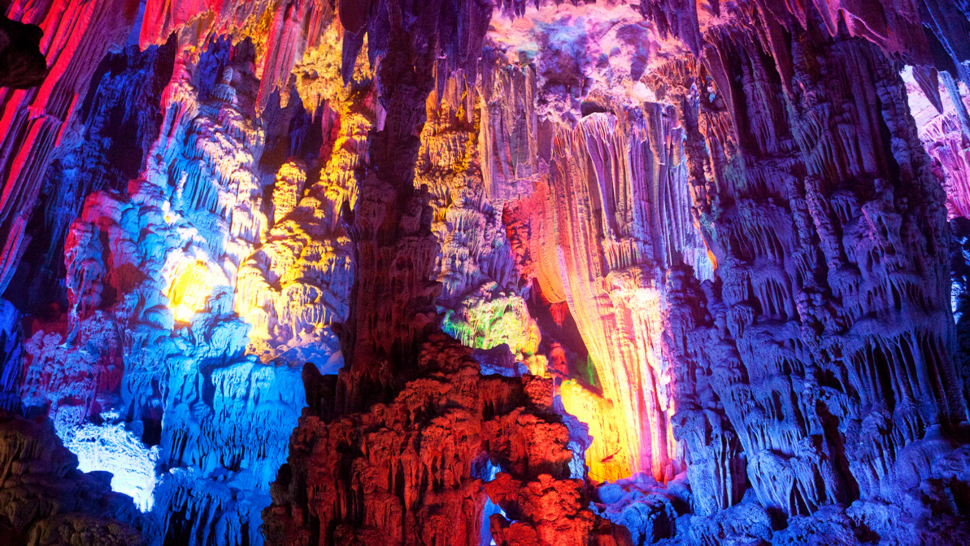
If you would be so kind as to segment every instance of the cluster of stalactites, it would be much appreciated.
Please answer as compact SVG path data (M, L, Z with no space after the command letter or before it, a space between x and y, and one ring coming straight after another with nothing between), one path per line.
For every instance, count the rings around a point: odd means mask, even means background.
M460 69L468 74L469 81L477 80L478 64L483 38L493 11L492 3L473 0L438 0L411 6L388 0L302 0L288 4L283 10L278 3L268 1L246 2L236 0L214 4L202 1L180 2L149 0L146 5L140 35L141 47L163 43L172 32L179 30L190 35L189 42L201 44L216 36L232 36L235 42L249 38L255 45L259 59L256 75L260 80L258 103L262 111L276 92L286 101L293 70L308 51L327 46L326 41L334 39L327 32L336 25L340 30L336 39L341 48L340 71L346 84L351 81L361 52L365 51L370 65L374 66L390 51L391 33L398 32L429 37L419 54L432 54L434 60L431 68L441 90L450 76Z
M646 0L640 3L640 12L656 24L662 34L671 34L682 40L697 57L704 52L710 28L726 21L728 17L737 20L754 16L762 18L770 29L769 36L775 54L783 54L775 46L785 47L777 30L783 28L790 33L798 28L806 30L820 23L831 37L837 36L844 27L851 36L864 38L877 45L889 56L900 57L909 64L937 67L942 70L954 67L963 80L968 75L961 63L970 59L970 5L964 0L919 0L891 1L883 0L861 3L844 0L813 0L809 2L795 2L764 0L743 0L732 6L725 6L717 0L686 3L681 0ZM943 61L933 49L939 49L950 59Z
M638 120L618 119L613 115L598 113L585 117L574 131L560 131L553 151L549 177L561 256L557 263L572 314L595 363L606 401L591 405L576 389L564 390L566 411L578 411L583 421L601 422L592 433L594 440L587 457L593 479L614 479L644 471L659 480L670 480L677 471L668 423L674 408L669 389L672 376L661 355L661 269L664 242L671 240L661 227L662 196L686 174L675 165L667 166L668 153L681 153L656 143L672 143L659 124L651 134ZM591 411L597 408L613 409L604 416ZM644 129L627 130L627 123ZM610 437L611 429L619 433L617 437Z
M942 348L953 336L948 306L944 196L932 174L907 107L905 89L894 68L877 47L844 34L831 39L811 17L805 29L794 27L782 34L771 20L707 27L701 61L669 64L658 75L668 95L679 102L696 217L717 264L714 283L701 283L687 267L667 271L664 350L676 373L672 427L684 450L697 513L710 515L736 504L750 485L763 505L791 515L812 513L825 504L884 494L895 475L896 454L922 440L928 428L950 425L964 416L951 356ZM766 42L756 38L761 30L772 38Z

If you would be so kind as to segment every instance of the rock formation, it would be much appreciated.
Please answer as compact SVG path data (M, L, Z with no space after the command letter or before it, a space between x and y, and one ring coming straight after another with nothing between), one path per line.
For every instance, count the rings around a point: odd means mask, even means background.
M112 475L104 472L83 473L78 471L78 458L64 447L49 423L40 424L0 410L0 461L4 470L0 477L0 502L3 508L0 518L0 529L5 543L12 546L27 545L85 544L98 545L130 545L149 544L144 537L153 535L152 521L137 511L128 497L111 491L109 484Z
M947 347L953 335L946 295L946 233L943 194L934 179L907 112L903 83L872 45L856 40L815 38L812 52L801 52L800 32L814 32L793 26L790 42L777 45L791 51L792 82L798 82L798 94L790 94L757 58L740 55L739 43L754 43L753 35L732 29L711 28L710 71L715 93L692 98L688 82L680 81L684 120L697 120L686 138L704 139L707 149L688 144L689 156L699 218L717 262L716 282L701 286L684 270L670 272L668 293L684 298L667 313L668 351L678 359L678 412L673 421L689 448L688 472L694 492L709 482L711 504L699 510L709 514L735 503L747 477L763 506L791 515L810 513L825 504L875 496L894 473L895 453L920 440L931 428L952 426L966 416ZM759 168L746 170L741 180L733 182L729 168L750 156L759 158ZM760 97L788 96L788 111ZM754 91L731 85L750 77ZM926 363L916 374L905 367L915 361ZM864 84L869 91L843 95ZM679 66L676 78L692 77ZM702 429L720 432L697 436ZM699 173L711 170L713 180Z
M2 197L0 204L0 289L6 289L25 250L28 235L26 229L55 148L73 137L73 122L95 70L107 52L123 44L138 12L138 4L129 0L78 3L62 1L34 3L20 0L6 3L6 17L18 23L39 26L44 37L39 52L45 57L48 70L47 77L41 85L23 91L8 87L0 88L0 133L5 135L0 153L0 172L3 176Z
M965 0L698 0L332 0L260 1L98 0L87 2L16 0L0 4L0 359L1 450L0 535L18 543L610 545L819 544L962 544L970 540L968 438L970 266L970 4Z

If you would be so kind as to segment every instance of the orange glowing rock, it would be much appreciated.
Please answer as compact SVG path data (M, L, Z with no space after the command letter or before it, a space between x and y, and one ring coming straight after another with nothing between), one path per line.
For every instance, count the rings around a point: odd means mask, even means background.
M562 279L562 289L602 383L603 400L590 393L581 393L578 385L564 387L563 399L567 410L590 424L593 443L587 456L593 479L613 479L634 473L646 472L661 481L674 476L674 443L668 421L674 410L670 393L672 375L660 354L662 333L660 279L653 238L659 221L641 206L671 174L663 169L633 168L658 162L648 156L650 140L658 137L642 133L627 134L614 115L596 114L584 118L574 131L561 131L557 137L550 167L548 191L555 206L553 214L557 239L557 259L537 259L538 277L545 295L548 281L551 295L558 293L557 278Z

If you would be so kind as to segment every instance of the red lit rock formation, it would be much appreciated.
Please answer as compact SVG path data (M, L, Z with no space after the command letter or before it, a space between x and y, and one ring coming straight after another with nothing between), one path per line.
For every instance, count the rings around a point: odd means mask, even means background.
M698 216L718 264L714 283L698 283L689 272L675 269L668 274L665 346L677 371L674 434L686 444L689 476L698 513L711 514L738 502L748 479L762 505L789 514L809 514L822 505L887 494L896 475L897 453L917 444L936 426L948 427L966 417L948 349L953 335L948 296L944 195L932 173L907 110L904 84L876 47L857 39L826 37L814 19L806 31L793 21L787 26L792 36L774 44L777 62L764 64L754 33L772 23L754 19L749 25L715 26L708 30L703 64L670 65L661 81L679 102L679 114L687 130L687 153ZM927 367L913 370L908 362L925 362Z
M377 404L365 413L349 414L329 421L312 411L305 412L293 437L290 458L272 489L274 504L264 514L268 544L403 544L424 543L478 545L486 494L508 514L513 523L498 515L492 517L491 529L497 544L523 544L521 536L543 537L534 544L584 544L594 522L582 481L568 479L571 454L567 449L568 431L551 409L552 383L528 375L522 378L482 377L469 349L440 334L422 345L415 372L425 377L412 381L388 404ZM325 378L316 378L307 387L333 393ZM488 484L487 468L493 464L504 471ZM331 395L320 402L332 406L334 402Z
M0 291L7 287L26 245L26 226L35 204L54 148L72 136L74 118L98 64L108 51L123 44L130 31L138 9L138 3L131 0L118 0L80 3L64 1L45 2L36 6L29 0L11 2L5 15L16 22L40 26L43 36L40 53L47 59L48 75L43 84L35 88L22 90L0 88L0 134L5 135L0 145Z

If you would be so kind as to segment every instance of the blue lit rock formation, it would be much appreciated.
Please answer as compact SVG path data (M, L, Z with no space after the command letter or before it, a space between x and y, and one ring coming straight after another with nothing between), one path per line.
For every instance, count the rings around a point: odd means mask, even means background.
M146 154L145 169L121 191L105 190L91 194L68 232L65 248L68 301L66 325L38 325L25 344L20 405L48 412L65 444L76 448L85 469L114 471L116 489L133 495L144 510L153 505L164 537L177 541L189 536L179 514L207 514L208 523L200 528L194 540L236 541L242 535L256 541L258 523L248 520L268 502L267 487L285 455L286 438L303 403L298 367L274 367L245 354L249 325L234 313L233 295L236 271L268 229L258 164L266 142L266 130L254 119L255 81L252 75L252 45L214 42L195 60L189 51L181 51L163 98L159 137ZM158 484L152 501L151 483L131 484L132 474L147 471ZM101 454L89 446L92 441L103 446ZM267 422L279 423L281 428L262 426ZM130 431L115 421L120 415Z
M718 264L714 283L698 283L687 269L673 270L668 276L667 349L676 362L678 413L673 417L674 431L689 448L688 471L697 513L711 515L740 501L748 483L763 508L790 516L811 514L826 504L889 499L918 483L922 472L908 461L944 450L933 437L967 417L950 351L954 335L949 305L947 234L943 192L931 172L907 109L903 82L875 47L859 40L813 38L810 53L799 33L819 31L792 27L791 39L779 38L791 57L777 56L777 67L791 71L791 87L769 71L757 55L752 30L718 27L709 30L711 95L696 93L700 67L671 66L668 93L681 93L681 116L688 124L688 140L707 146L688 145L696 207ZM760 168L736 170L731 165L756 159ZM767 97L788 96L786 110ZM751 87L732 84L751 77Z

